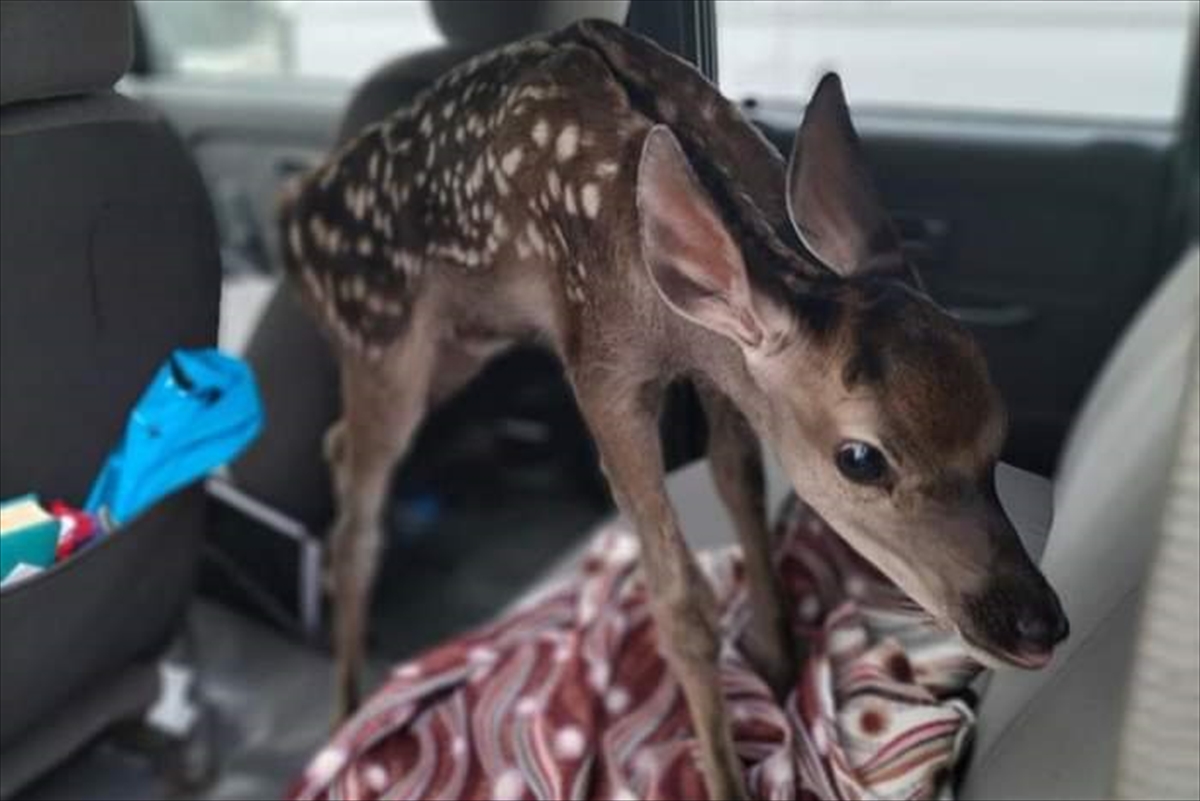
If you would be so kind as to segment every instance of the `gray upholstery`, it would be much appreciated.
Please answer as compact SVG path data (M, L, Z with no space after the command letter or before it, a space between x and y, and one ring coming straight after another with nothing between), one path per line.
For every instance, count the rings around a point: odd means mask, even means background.
M231 472L241 488L318 530L326 525L332 505L325 466L320 456L322 435L338 414L336 364L306 312L286 286L269 303L244 355L257 371L270 425ZM567 3L554 0L432 0L433 15L447 41L445 45L416 53L402 55L376 69L354 93L341 125L339 139L345 141L369 124L388 115L453 66L506 41L556 29L589 16L623 22L629 6L628 0L587 0Z
M1121 713L1147 562L1155 544L1169 467L1176 453L1179 412L1187 381L1200 304L1200 251L1193 249L1148 302L1108 361L1077 420L1056 479L1056 512L1042 567L1061 597L1073 630L1051 668L1035 674L1008 670L996 673L981 706L975 757L961 792L964 798L1110 798Z
M131 3L121 0L0 0L0 104L81 94L111 88L130 66L132 56Z
M1161 537L1147 580L1122 734L1116 798L1200 799L1200 363L1200 341L1192 340L1191 380L1162 518Z
M0 107L0 391L0 498L31 491L81 505L108 451L118 442L130 409L153 374L174 348L215 345L220 278L214 221L203 184L182 143L159 117L109 88L127 63L129 3L3 3L5 103ZM203 532L204 504L200 489L181 491L112 537L38 577L0 592L0 750L6 794L15 779L52 765L79 744L81 726L93 732L130 712L130 695L105 690L126 684L123 673L154 657L165 646L189 596ZM73 711L80 716L74 729L61 723Z

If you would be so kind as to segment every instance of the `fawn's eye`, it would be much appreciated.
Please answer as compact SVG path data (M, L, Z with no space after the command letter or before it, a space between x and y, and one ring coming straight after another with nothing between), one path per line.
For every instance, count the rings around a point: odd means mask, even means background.
M839 446L835 458L838 469L848 480L862 484L873 484L879 482L887 473L887 460L879 449L869 444L859 441L848 441Z

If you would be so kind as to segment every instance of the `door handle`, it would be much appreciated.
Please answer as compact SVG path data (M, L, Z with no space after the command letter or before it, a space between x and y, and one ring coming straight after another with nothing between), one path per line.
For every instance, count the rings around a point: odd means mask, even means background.
M999 304L997 305L952 305L946 307L947 313L967 326L998 329L1019 327L1030 323L1036 319L1037 313L1032 307L1021 304Z

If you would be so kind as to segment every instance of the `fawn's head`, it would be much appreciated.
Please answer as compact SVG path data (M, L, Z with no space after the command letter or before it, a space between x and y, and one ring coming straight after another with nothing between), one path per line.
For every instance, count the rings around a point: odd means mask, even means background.
M850 543L942 623L955 629L979 657L1032 668L1044 665L1069 628L1056 595L1024 550L995 493L994 472L1006 432L1005 413L981 352L968 331L925 296L901 252L899 240L869 178L837 77L830 75L819 84L798 131L787 175L788 210L800 240L816 264L805 280L766 285L761 278L772 265L747 265L736 234L722 219L669 130L659 125L647 135L639 168L637 194L643 255L651 280L666 305L677 314L736 343L744 359L755 397L733 400L762 411L757 422L801 496Z

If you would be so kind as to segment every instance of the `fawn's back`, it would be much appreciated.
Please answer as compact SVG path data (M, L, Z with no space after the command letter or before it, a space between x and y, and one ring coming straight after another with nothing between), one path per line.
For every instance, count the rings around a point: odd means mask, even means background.
M568 338L582 307L595 304L629 273L623 233L632 233L635 176L642 138L652 123L634 107L599 55L582 45L534 39L485 54L447 73L410 105L366 129L305 181L283 208L288 270L339 346L372 358L404 331L414 302L430 293L439 293L461 334L494 337L542 336L560 348Z

